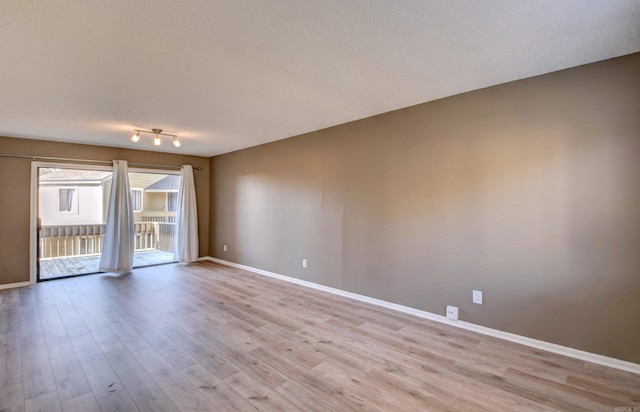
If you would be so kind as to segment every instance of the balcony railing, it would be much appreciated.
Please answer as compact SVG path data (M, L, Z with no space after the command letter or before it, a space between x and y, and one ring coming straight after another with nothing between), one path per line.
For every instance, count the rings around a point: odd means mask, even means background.
M105 225L46 225L41 227L39 231L39 258L47 258L86 255L101 253L104 241ZM135 227L135 251L154 249L172 253L174 248L175 223L155 222L136 222Z
M139 218L141 222L146 222L144 223L151 222L174 223L176 222L176 216L159 216L155 215L153 216L140 216Z

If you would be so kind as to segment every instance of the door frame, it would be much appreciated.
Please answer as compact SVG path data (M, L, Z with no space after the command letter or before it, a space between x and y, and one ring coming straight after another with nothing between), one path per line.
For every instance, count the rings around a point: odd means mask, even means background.
M38 263L39 259L38 252L38 245L39 239L38 230L39 208L39 179L38 168L56 168L77 169L113 171L113 167L108 165L103 165L81 164L71 162L67 163L43 161L32 161L31 166L31 185L30 208L30 249L29 258L30 284L35 284L38 279Z
M33 285L37 282L38 268L38 241L39 195L39 180L38 169L42 167L53 168L79 169L113 171L113 166L70 162L40 161L31 161L30 208L30 233L29 256L29 271L30 273L29 284ZM128 168L128 173L151 173L180 175L180 171L156 168Z

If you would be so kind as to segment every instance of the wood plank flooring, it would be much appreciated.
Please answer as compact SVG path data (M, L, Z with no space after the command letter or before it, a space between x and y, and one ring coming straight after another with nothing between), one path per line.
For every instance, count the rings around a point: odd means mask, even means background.
M130 275L101 274L40 283L31 287L0 291L0 411L349 411L356 410L379 411L640 411L640 376L537 350L217 264L204 262L188 266L168 265L137 269Z

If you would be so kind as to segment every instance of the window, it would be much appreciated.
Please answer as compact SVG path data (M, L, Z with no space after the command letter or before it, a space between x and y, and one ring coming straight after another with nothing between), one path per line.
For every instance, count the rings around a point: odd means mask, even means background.
M141 189L131 189L131 196L133 211L135 212L139 212L143 210L143 190Z
M177 211L178 195L178 193L174 193L170 192L168 193L167 194L167 211Z
M75 189L69 188L59 189L59 212L72 212L73 202L75 191Z

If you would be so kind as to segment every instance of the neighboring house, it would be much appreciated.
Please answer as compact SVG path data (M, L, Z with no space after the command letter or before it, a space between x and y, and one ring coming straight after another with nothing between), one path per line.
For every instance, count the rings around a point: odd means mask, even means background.
M175 222L177 207L177 202L180 179L180 175L166 175L165 177L150 185L144 189L144 202L143 209L140 215L141 221Z
M68 169L44 169L40 171L39 184L39 205L41 225L79 225L102 224L106 222L112 177L112 173L108 171L103 171ZM177 202L177 194L180 180L180 176L155 173L139 173L131 172L129 177L134 215L134 222L175 222Z
M105 198L106 182L111 180L111 172L103 171L65 169L57 170L44 170L40 173L39 182L39 215L43 225L79 225L100 224L104 223L105 207L103 200Z

